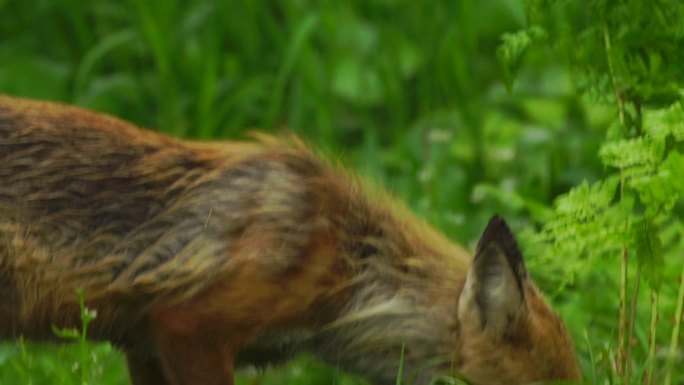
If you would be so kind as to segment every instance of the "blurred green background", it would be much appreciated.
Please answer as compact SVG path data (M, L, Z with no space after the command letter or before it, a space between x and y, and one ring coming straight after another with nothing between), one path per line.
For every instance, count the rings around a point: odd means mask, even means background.
M610 172L596 155L617 115L615 103L585 89L592 76L579 75L569 54L558 50L560 38L553 34L503 35L530 27L530 1L511 0L413 1L409 0L155 1L0 0L0 93L67 102L100 111L180 137L245 139L248 130L293 131L329 155L386 187L455 240L471 248L488 218L496 212L505 216L519 234L533 276L569 324L587 376L602 383L617 383L609 368L618 326L618 260L602 260L589 265L572 255L558 255L553 264L543 257L534 236L548 217L555 198L584 182L600 181ZM37 346L23 343L0 345L0 384L79 384L77 353L74 347ZM362 381L305 357L262 374L248 370L241 374L240 384L358 384ZM127 380L122 358L106 344L90 348L97 359L90 381L96 384L125 384ZM577 2L563 13L547 11L547 31L563 31L586 22L586 10ZM645 344L648 332L648 304L639 312L634 344ZM674 284L663 290L663 312L673 313L677 296ZM659 321L670 333L673 317L664 315ZM603 62L606 56L596 56L584 60ZM596 84L610 84L606 78L596 77ZM508 51L498 48L509 38ZM678 269L668 275L674 283Z

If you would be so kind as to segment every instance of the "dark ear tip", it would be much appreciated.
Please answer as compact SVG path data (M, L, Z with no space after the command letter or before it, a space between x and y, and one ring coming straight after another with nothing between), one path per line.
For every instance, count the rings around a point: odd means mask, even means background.
M506 258L518 278L521 279L526 275L526 270L524 264L524 260L518 246L514 235L505 221L502 217L497 214L491 218L478 243L475 257L476 259L492 244L496 245L498 249ZM489 254L485 253L483 254L485 257Z
M478 253L492 243L497 244L501 249L510 258L518 259L520 252L514 235L505 221L502 217L497 214L491 218L480 239L477 246Z
M508 227L504 219L498 214L498 213L493 215L490 219L488 223L487 228L494 226L504 226Z
M495 214L489 221L478 243L478 250L484 247L493 241L497 241L503 239L509 239L513 238L513 234L505 221L499 214Z

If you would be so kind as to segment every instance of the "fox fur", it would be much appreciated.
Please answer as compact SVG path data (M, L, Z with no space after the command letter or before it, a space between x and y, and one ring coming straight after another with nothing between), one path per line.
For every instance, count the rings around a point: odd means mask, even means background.
M112 117L61 104L0 96L0 339L28 338L54 341L52 327L74 327L80 325L77 289L85 293L87 307L98 312L88 333L93 339L109 340L125 352L133 385L232 385L235 364L263 364L287 358L301 351L308 351L333 364L361 374L377 384L394 384L403 351L406 379L416 374L418 383L427 383L438 371L459 375L477 385L511 385L558 379L578 380L580 374L571 340L560 318L549 308L529 276L512 233L502 219L494 216L480 240L474 258L410 213L384 192L368 193L356 177L323 160L296 138L278 139L263 135L253 142L196 142L179 140L139 128Z

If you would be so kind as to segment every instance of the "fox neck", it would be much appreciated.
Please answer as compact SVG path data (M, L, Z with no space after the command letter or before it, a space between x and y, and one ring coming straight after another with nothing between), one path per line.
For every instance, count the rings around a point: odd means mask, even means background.
M454 245L418 219L405 212L367 212L362 234L345 234L342 238L355 240L348 244L342 257L349 262L352 283L348 302L335 320L323 326L312 340L313 351L331 363L365 375L380 384L396 382L398 368L403 358L404 376L409 378L415 375L428 378L435 371L429 367L428 362L450 362L458 337L457 307L459 295L463 287L469 258L465 251Z

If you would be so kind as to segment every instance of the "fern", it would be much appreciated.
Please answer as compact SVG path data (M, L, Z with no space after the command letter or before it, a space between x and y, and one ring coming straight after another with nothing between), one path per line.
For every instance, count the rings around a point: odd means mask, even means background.
M541 232L531 240L546 242L542 260L566 273L560 284L561 288L592 270L590 266L611 266L620 272L619 299L619 312L616 316L617 344L604 346L605 354L590 355L596 373L602 370L611 384L630 384L677 383L684 378L674 369L681 358L679 321L674 328L659 321L663 307L659 300L662 291L678 303L674 318L680 321L684 290L675 288L673 273L684 279L681 254L684 249L684 226L682 222L684 189L684 69L681 65L684 60L684 3L677 0L650 2L638 0L607 1L603 0L578 1L528 0L526 4L529 28L504 36L498 55L504 69L504 83L510 88L513 81L510 77L522 54L543 36L566 61L573 71L573 79L579 90L593 100L611 106L615 112L614 119L597 154L607 174L592 183L585 181L556 198L551 215L545 216ZM647 321L641 319L637 308L642 292L642 282L649 287L651 307ZM632 345L636 329L648 329L646 344ZM658 347L666 344L665 334L671 334L667 358L657 356ZM608 365L601 366L600 360L607 360Z
M502 43L497 50L497 57L503 72L504 81L509 93L512 89L514 80L514 72L520 61L524 53L531 44L546 38L546 33L544 29L538 26L534 26L512 33L506 33L501 37Z
M676 141L684 141L684 111L681 103L674 103L668 108L648 110L644 112L643 119L644 130L648 136L657 139L665 139L671 136Z

